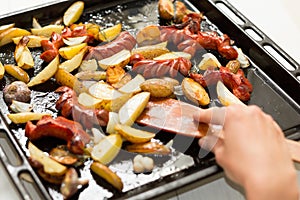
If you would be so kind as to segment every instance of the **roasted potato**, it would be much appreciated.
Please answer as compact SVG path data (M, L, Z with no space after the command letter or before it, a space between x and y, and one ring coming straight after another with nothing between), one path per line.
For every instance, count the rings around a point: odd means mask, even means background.
M14 28L10 28L6 30L0 34L0 46L3 46L13 41L12 39L15 37L24 36L26 36L32 34L28 31L24 29L18 28L12 27Z
M6 73L10 74L12 76L18 80L25 82L23 83L28 83L30 79L29 76L26 71L25 71L19 67L14 65L4 65L4 66Z
M171 96L169 95L173 94L174 88L173 84L167 80L155 78L154 78L144 81L140 86L140 88L144 91L150 92L150 94L152 97L156 97L161 98Z
M137 94L132 97L120 108L119 113L119 119L121 124L125 124L129 126L131 126L140 115L142 113L146 106L149 101L150 97L150 93L148 92L142 92Z
M63 16L63 22L65 26L68 26L74 23L79 19L83 12L84 8L84 2L82 1L77 1L71 5L65 12Z
M137 75L132 79L120 88L119 89L120 92L125 93L131 93L135 94L141 91L140 85L145 81L145 78L141 75L139 74Z
M20 67L26 70L27 69L33 68L34 64L34 61L30 51L27 46L28 42L30 41L29 37L25 36L24 35L16 46L14 54L15 59L19 67Z
M61 47L59 50L59 54L64 58L68 60L72 59L74 57L79 54L80 54L82 49L87 46L87 43L80 43L82 44L72 45L74 46Z
M87 93L84 92L84 93L79 94L78 99L79 104L80 104L88 108L101 108L101 104L103 100L99 99L96 98Z
M98 35L98 39L101 41L106 42L108 42L112 40L118 36L121 32L122 28L122 24L120 23L118 24L117 24L113 26L100 31Z
M61 34L63 29L64 29L64 26L62 25L54 25L50 24L52 25L48 25L41 28L35 28L31 29L32 34L35 35L40 36L51 37L52 33L54 32L60 34Z
M31 35L26 36L29 38L29 42L27 43L27 47L30 48L41 47L41 41L44 40L49 40L49 37L40 36L32 35ZM19 36L21 37L16 37L12 39L15 44L17 45L22 38L24 36Z
M113 186L120 191L122 191L123 187L123 184L121 178L109 168L106 166L98 162L93 162L91 165L91 170L102 178L104 179Z
M2 63L0 61L0 80L4 77L5 69Z
M162 144L155 141L148 141L150 142L142 143L137 143L131 144L126 146L126 150L130 152L136 153L149 154L159 154L166 155L170 153L172 151L168 147Z
M12 122L16 124L20 124L27 123L29 121L35 121L40 119L44 116L49 115L51 114L43 113L26 112L21 112L23 113L15 113L11 114L11 113L7 115L8 117Z
M30 155L30 157L39 162L43 165L43 171L49 175L58 176L65 174L67 170L67 167L64 166L50 158L49 156L39 149L34 145L30 142L29 141L28 148Z
M90 71L82 71L76 74L75 73L75 77L76 77L80 80L88 80L86 81L90 80L95 81L105 80L106 78L106 72L102 71L94 71L88 70Z
M230 92L226 86L220 81L218 81L216 89L218 98L222 105L227 106L234 104L246 105L244 103L237 98L234 94Z
M128 50L125 49L113 55L112 56L98 61L99 66L103 69L105 70L109 67L119 67L123 68L124 67L129 63L131 55L131 52Z
M144 143L149 141L156 136L155 135L155 134L150 132L141 130L131 127L127 125L124 125L119 124L115 125L115 130L124 138L128 141L132 143Z
M87 48L86 47L82 48L79 52L78 51L76 55L69 60L67 60L59 65L59 68L64 69L69 72L71 72L79 67L82 61L86 51L87 51Z
M61 85L67 86L73 89L78 93L86 92L87 90L87 89L75 76L63 69L58 69L54 76L56 80L57 83Z
M167 42L163 42L165 43L161 43L154 45L150 45L139 47L135 49L133 49L131 53L134 54L138 54L142 55L145 59L152 59L156 57L160 56L169 52L170 52L169 49L166 48L167 44Z
M93 148L91 154L91 158L92 156L93 160L100 162L103 164L107 164L111 162L118 154L122 146L123 141L122 140L121 136L118 134L112 134L102 138Z
M181 85L182 86L182 90L187 99L188 99L194 103L199 105L204 106L208 105L210 103L210 99L208 94L204 88L197 82L190 78L184 78Z
M5 31L9 29L14 27L15 25L15 23L12 23L10 24L1 25L0 28L0 34Z
M103 108L109 111L118 111L132 95L133 94L124 94L120 92L115 89L110 85L104 82L100 81L101 82L98 82L89 87L89 93L96 98L102 100L101 104L102 108Z
M188 60L191 59L192 55L191 57L191 54L184 52L179 52L181 51L176 52L172 51L174 52L169 52L153 58L155 60L159 60L174 59L181 57L188 59Z
M40 84L45 82L51 78L53 76L54 76L58 68L59 64L59 56L56 56L45 68L34 77L33 77L27 85L29 86L27 87L32 87L32 86Z

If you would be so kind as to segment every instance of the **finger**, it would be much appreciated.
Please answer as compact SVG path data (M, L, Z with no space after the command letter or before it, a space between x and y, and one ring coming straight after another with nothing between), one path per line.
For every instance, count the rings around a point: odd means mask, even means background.
M221 125L223 125L225 120L225 116L226 108L224 107L221 108L215 107L207 109L205 109L201 110L201 111L194 114L193 116L194 120L198 121L199 122L210 124Z
M213 135L208 135L210 136L206 136L200 139L199 142L200 147L208 151L210 151L214 153L220 148L223 146L223 140L220 138Z

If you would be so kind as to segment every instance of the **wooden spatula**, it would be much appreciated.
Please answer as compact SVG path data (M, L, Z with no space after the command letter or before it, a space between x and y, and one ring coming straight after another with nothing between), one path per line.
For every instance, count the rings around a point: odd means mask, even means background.
M184 135L190 137L200 138L206 135L209 126L206 124L200 124L193 119L193 114L197 112L201 112L201 108L192 105L184 102L173 99L165 99L161 100L149 101L146 108L136 121L139 125L148 126L161 130L172 133ZM291 155L293 161L300 163L300 143L292 140L286 139Z

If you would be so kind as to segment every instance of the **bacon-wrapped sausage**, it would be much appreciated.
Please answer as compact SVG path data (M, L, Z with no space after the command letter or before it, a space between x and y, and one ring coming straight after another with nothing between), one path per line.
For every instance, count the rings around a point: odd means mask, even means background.
M72 116L73 120L81 123L84 127L88 128L92 128L93 124L97 124L101 126L106 126L108 122L108 111L103 109L92 109L81 106L78 102L77 95L76 97L76 92L70 88L65 86L62 86L57 89L56 88L56 92L61 94L60 98L57 100L56 104L56 108L61 111L62 116L67 117Z
M107 44L89 48L89 51L85 59L90 59L95 58L96 60L100 60L111 56L118 52L119 52L124 49L131 50L132 50L135 45L136 45L136 41L134 37L127 31L124 31L120 33L118 37L111 42L107 43Z
M192 65L190 61L190 60L180 57L179 58L162 60L142 60L135 63L133 67L133 71L137 73L142 74L146 78L169 76L173 78L177 76L178 72L179 71L183 76L187 76L190 69Z
M248 101L250 98L251 93L253 89L252 85L249 80L245 77L244 73L240 68L236 74L232 73L228 68L224 67L220 67L220 70L216 71L217 70L207 70L204 75L191 73L190 76L193 79L198 82L204 87L215 84L220 80L228 87L232 90L233 94L243 101Z

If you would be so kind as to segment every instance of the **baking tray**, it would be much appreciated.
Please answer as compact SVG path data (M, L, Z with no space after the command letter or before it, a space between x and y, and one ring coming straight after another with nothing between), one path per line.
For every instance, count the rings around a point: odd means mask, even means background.
M251 66L245 71L254 88L249 104L254 104L259 106L276 120L288 138L296 140L300 140L300 93L295 89L299 87L299 65L269 38L254 25L237 10L225 0L192 1L184 1L191 9L203 12L207 18L206 25L210 28L229 35L237 47L241 48L251 61ZM130 165L129 161L133 156L122 151L109 167L121 174L121 178L125 183L125 188L123 192L116 191L111 186L95 176L86 168L79 169L80 176L92 178L88 187L83 188L72 199L94 199L96 194L97 199L107 198L116 199L145 199L154 198L208 177L222 171L216 164L213 155L200 149L195 139L159 132L156 137L165 142L174 139L174 153L169 157L155 157L156 164L160 166L154 173L137 176L130 174L130 170L120 171L121 168L128 169ZM8 109L3 100L1 91L0 105L1 109L0 146L1 160L17 189L22 199L63 199L57 191L58 187L46 183L38 177L27 161L27 152L26 145L27 139L24 135L23 126L17 126L10 123L6 116ZM134 33L135 29L146 25L161 23L157 17L156 1L135 1L131 0L119 1L86 0L84 14L79 21L86 21L95 22L105 26L110 23L115 24L118 20L123 22L124 28ZM40 23L45 25L58 19L74 1L56 1L45 5L34 7L0 16L0 24L16 23L16 27L31 28L32 17L38 18ZM33 100L36 111L49 112L55 115L54 103L58 96L51 91L58 86L51 80L40 86L34 87ZM2 63L13 63L14 45L7 45L0 48L0 58ZM34 51L36 65L41 67L44 63L39 59L40 50ZM234 16L238 18L238 22L229 17L228 13L221 9L222 6L227 8ZM260 36L259 42L246 32L250 29ZM6 77L0 83L1 88L13 80L11 77ZM276 58L278 55L291 66L293 70L288 70L285 65ZM267 47L271 47L277 55L271 54ZM38 69L30 72L31 76L37 73ZM40 148L45 144L40 140ZM104 17L105 21L98 21Z

